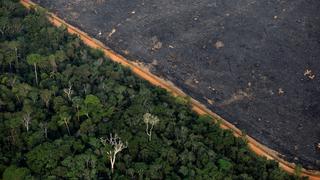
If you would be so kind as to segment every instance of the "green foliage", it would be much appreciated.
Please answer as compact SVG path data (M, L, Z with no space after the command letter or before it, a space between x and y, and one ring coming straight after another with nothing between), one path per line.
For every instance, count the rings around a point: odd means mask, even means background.
M70 156L64 159L61 163L64 167L65 166L68 170L65 175L65 177L69 178L90 179L95 179L97 176L97 171L96 166L97 162L97 158L95 155L89 154L80 154L80 155L73 156L75 157Z
M58 164L60 157L64 154L59 154L57 147L50 143L45 143L36 147L32 150L26 154L28 167L35 173L39 174L44 175L48 173L54 169Z
M26 168L19 168L13 165L9 167L4 171L3 176L3 180L23 180L27 178L30 174L30 170Z
M280 170L277 163L258 157L251 152L243 139L234 137L231 132L223 130L208 117L198 117L188 106L190 99L170 96L165 90L155 87L136 77L127 69L106 59L102 51L89 48L84 45L78 37L69 35L64 27L56 28L51 26L44 16L45 11L26 10L15 0L0 0L0 163L0 171L4 179L191 179L300 179L296 176L291 176ZM105 153L107 148L100 143L100 137L107 137L115 133L128 142L128 147L118 154L115 164L115 172L111 173L109 161ZM146 113L154 115L143 120ZM70 89L68 97L64 91ZM146 128L150 136L150 140L146 134Z
M31 54L27 56L27 60L28 64L32 65L37 64L43 61L43 57L41 55L37 54Z
M295 173L294 171L295 176L300 177L298 176L302 176L301 175L302 166L301 165L297 165L295 169Z
M93 95L87 95L85 99L84 103L88 106L92 105L97 107L101 105L100 101L98 97Z
M221 159L219 160L218 161L218 162L220 169L226 172L231 172L232 168L232 166L233 166L231 162L225 159Z

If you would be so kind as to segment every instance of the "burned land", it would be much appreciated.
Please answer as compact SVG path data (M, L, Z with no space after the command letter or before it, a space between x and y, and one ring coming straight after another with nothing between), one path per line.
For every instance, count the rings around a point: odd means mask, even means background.
M286 160L300 164L309 169L320 169L320 153L317 146L320 141L320 0L260 0L178 0L174 1L164 0L54 0L36 0L35 2L45 7L67 21L103 42L112 49L133 61L143 62L153 72L159 76L171 81L188 94L203 103L209 108L263 144L281 153Z

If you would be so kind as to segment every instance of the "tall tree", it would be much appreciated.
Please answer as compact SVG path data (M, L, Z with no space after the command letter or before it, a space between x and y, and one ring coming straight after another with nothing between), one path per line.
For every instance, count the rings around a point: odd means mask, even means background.
M151 141L153 127L157 124L158 124L160 120L159 119L158 117L153 115L149 113L145 113L143 117L144 122L146 125L146 133L149 137L149 141ZM150 128L149 126L150 124Z
M68 113L64 112L60 112L60 120L58 121L59 125L65 125L66 128L70 137L71 134L69 126L69 123L71 119L71 117Z
M31 123L32 118L31 120L31 118L32 108L30 104L29 103L25 103L23 107L23 111L22 114L23 112L22 120L23 124L27 131L28 133Z
M72 86L70 82L69 81L69 85L68 88L66 88L63 90L64 92L67 96L70 101L71 101L71 96L73 93Z
M51 93L53 92L47 89L42 90L40 91L40 95L41 99L45 102L46 107L49 108L49 103L53 93Z
M81 105L80 115L85 115L89 118L93 118L93 116L100 116L102 112L103 108L102 110L103 105L102 105L100 100L97 96L90 94L91 95L87 95L84 101L84 103L82 107Z
M12 91L14 93L16 97L19 102L23 102L23 100L27 97L28 97L29 92L33 91L32 90L32 86L28 85L30 84L24 83L17 83L13 86Z
M116 133L114 136L111 134L110 133L110 138L106 139L102 138L101 139L102 144L106 147L111 146L111 149L107 150L107 154L111 164L111 168L113 174L114 171L114 166L116 159L116 155L124 149L127 148L128 144L127 142L124 143Z
M77 96L72 98L73 107L75 107L77 112L77 118L79 122L80 120L80 106L82 105L83 101L84 100L80 98L82 97Z
M44 58L41 55L37 54L31 54L27 56L27 62L29 65L33 65L34 66L34 70L36 81L37 86L38 84L38 77L37 68L37 64L38 64L42 62Z
M55 54L54 56L53 54L49 56L48 59L50 66L51 64L52 69L52 73L57 72L57 68L58 68L56 61L56 59Z
M9 64L10 70L11 72L12 70L12 63L15 62L16 67L18 63L18 61L17 63L19 55L18 54L18 49L20 45L18 41L7 41L5 42L0 44L0 54L2 54L2 58L1 63Z

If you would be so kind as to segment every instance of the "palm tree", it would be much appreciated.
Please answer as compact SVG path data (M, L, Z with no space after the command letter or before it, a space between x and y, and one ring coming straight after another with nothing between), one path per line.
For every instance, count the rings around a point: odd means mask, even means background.
M27 62L29 65L33 65L34 67L34 71L36 80L36 84L38 85L38 81L37 70L37 64L41 62L41 60L42 62L44 58L41 55L37 54L31 54L27 56Z

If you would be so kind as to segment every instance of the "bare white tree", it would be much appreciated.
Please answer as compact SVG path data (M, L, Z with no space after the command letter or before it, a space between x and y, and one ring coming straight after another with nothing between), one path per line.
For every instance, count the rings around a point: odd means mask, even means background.
M59 125L63 125L63 123L66 127L69 135L71 135L70 129L69 127L69 123L71 119L71 116L69 114L65 113L61 113L60 116L60 120L58 122Z
M23 115L23 119L22 120L25 127L28 133L29 129L29 128L31 121L31 113L28 112Z
M64 92L67 96L69 100L71 100L71 96L73 93L72 86L69 82L69 87L64 89Z
M152 135L152 131L154 126L160 122L158 121L160 121L158 117L153 115L149 113L145 113L143 117L143 119L146 125L146 133L149 137L149 141L151 141ZM148 126L150 125L151 127Z
M112 147L112 149L108 151L107 150L107 154L109 158L111 165L112 174L114 171L114 166L116 158L116 155L124 149L127 148L128 144L127 142L124 143L116 133L114 136L111 133L109 139L100 138L101 141L104 146L111 145Z

